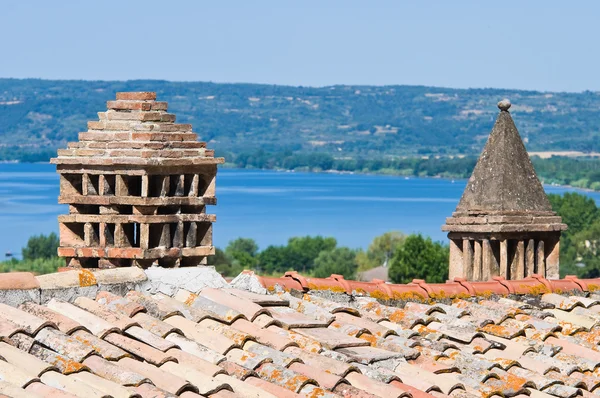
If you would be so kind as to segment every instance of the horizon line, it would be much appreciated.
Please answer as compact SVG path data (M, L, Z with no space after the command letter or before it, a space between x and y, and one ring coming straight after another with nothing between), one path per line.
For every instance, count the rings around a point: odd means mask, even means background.
M559 91L532 89L512 88L486 87L463 87L441 86L421 84L401 84L397 83L387 84L359 84L343 83L319 86L317 85L300 85L273 83L247 82L228 82L208 80L174 80L153 78L129 79L115 79L111 80L103 79L83 79L75 78L71 79L59 78L52 78L30 77L24 78L6 77L0 76L0 82L3 80L10 80L23 81L30 80L54 82L117 82L121 83L138 82L157 82L181 84L199 83L221 85L245 85L268 86L273 86L295 88L302 88L323 89L341 87L376 87L380 88L389 87L417 87L437 89L443 89L467 91L474 90L495 90L500 91L523 92L551 93L556 94L576 94L591 93L600 94L600 90L594 90L588 89L580 91Z

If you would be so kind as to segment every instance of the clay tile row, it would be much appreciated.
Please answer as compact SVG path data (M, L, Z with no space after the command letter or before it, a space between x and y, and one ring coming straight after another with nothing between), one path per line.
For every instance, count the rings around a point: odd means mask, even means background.
M43 289L56 289L65 288L82 287L128 283L135 283L145 281L147 278L143 270L137 267L120 268L97 270L92 271L88 269L83 269L75 270L71 268L65 268L59 269L60 272L36 276L32 273L28 272L20 272L0 273L0 290L20 290Z
M343 276L334 274L327 278L317 278L305 277L294 271L289 271L281 278L256 276L262 286L270 290L274 290L278 287L288 290L297 290L306 292L312 290L329 290L333 292L352 294L361 294L382 299L436 299L462 297L518 294L530 294L537 295L547 293L562 293L575 291L592 292L600 288L600 279L580 279L575 276L567 276L563 279L557 280L549 280L536 274L521 280L507 280L502 277L494 277L491 281L471 282L459 277L445 283L428 283L423 280L416 279L407 284L395 284L387 283L382 280L374 280L367 282L345 280ZM243 271L248 274L253 271Z

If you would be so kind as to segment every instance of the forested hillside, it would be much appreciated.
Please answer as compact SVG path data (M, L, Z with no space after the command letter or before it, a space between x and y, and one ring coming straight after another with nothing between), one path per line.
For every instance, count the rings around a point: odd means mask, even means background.
M317 88L246 84L222 84L195 82L140 81L63 81L0 79L0 159L43 160L68 141L75 140L78 132L86 129L86 121L96 119L96 112L104 110L106 101L114 98L116 91L157 91L160 99L169 101L170 111L176 113L180 122L192 123L196 132L221 154L234 156L255 151L260 148L269 153L325 153L338 158L369 158L400 156L479 153L491 128L497 111L496 102L506 96L513 102L512 113L529 150L555 150L600 151L600 93L548 93L495 89L470 89L466 90L415 86L337 86Z

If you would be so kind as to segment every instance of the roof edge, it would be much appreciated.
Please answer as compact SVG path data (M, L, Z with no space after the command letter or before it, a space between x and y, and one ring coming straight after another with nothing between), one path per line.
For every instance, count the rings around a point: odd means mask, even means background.
M574 291L589 292L600 290L600 278L592 279L580 279L574 275L567 276L563 279L548 279L536 274L520 280L507 280L503 277L497 276L488 281L474 282L459 278L443 283L428 283L423 280L415 279L409 284L393 284L378 280L365 282L346 280L340 275L332 275L327 278L316 278L304 277L296 272L288 272L282 277L263 277L255 274L251 271L242 271L248 277L252 276L262 287L269 291L286 290L297 290L305 292L319 290L327 290L338 293L346 293L352 295L363 295L385 300L429 299L437 300L447 298L461 298L479 296L486 297L494 295L541 295L547 293L562 293Z
M205 287L224 288L229 286L219 273L211 266L201 266L199 267L167 268L151 267L144 270L138 267L126 267L106 269L72 268L65 267L59 268L58 272L36 276L31 272L0 273L0 301L13 306L17 306L25 302L30 301L42 305L54 298L70 302L79 296L86 296L94 299L98 291L103 290L122 295L131 290L135 290L147 292L154 294L159 292L167 295L172 296L181 288L197 294Z

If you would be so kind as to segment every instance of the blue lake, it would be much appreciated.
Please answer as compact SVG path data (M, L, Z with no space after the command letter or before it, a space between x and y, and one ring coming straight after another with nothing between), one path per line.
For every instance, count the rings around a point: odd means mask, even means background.
M389 176L282 172L220 169L217 179L218 206L208 206L208 212L218 215L214 229L214 243L223 248L229 241L238 237L252 237L263 248L271 244L284 244L291 236L314 235L335 236L341 245L366 248L374 237L390 230L398 230L406 233L419 232L436 240L446 240L445 234L440 231L440 227L455 208L466 184L466 180L451 180L395 177ZM30 236L58 230L57 216L68 211L67 206L57 204L59 189L55 166L47 164L0 164L0 259L7 250L17 254ZM547 186L547 192L560 193L571 189ZM600 193L586 193L598 202Z

